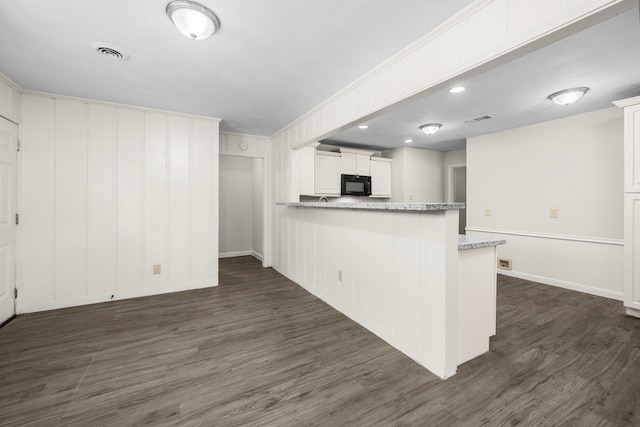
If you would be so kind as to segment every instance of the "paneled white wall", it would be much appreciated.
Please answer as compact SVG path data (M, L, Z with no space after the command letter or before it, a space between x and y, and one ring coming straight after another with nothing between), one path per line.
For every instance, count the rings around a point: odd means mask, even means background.
M218 120L40 94L25 94L22 98L22 189L19 262L18 267L19 313L217 285L218 231ZM155 264L161 264L161 274L152 274Z
M571 32L577 30L588 21L592 22L609 17L635 6L635 2L624 0L572 0L568 1L536 0L477 0L430 32L302 116L274 135L275 140L279 134L285 134L292 147L299 147L325 138L371 117L400 101L441 89L450 81L464 73L466 78L481 72L487 67L506 62L519 50L529 51L532 44L541 44L557 40Z
M467 231L471 234L487 234L506 239L507 245L498 247L498 256L512 260L512 271L499 271L506 274L616 299L622 299L623 279L623 112L616 107L469 139L467 143ZM551 209L557 210L557 218L551 218ZM488 208L491 216L485 215Z
M16 123L20 123L20 106L21 88L5 75L0 72L0 115Z
M392 202L444 202L444 152L431 150L403 147L384 152L384 157L390 158L394 160L392 168Z

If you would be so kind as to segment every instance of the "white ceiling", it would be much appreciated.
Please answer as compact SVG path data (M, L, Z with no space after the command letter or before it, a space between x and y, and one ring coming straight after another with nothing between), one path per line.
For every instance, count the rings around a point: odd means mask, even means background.
M223 130L269 136L274 133L430 30L468 4L472 0L233 0L199 0L217 14L221 21L221 31L205 41L191 41L179 33L165 14L166 0L1 0L0 5L0 70L25 89L221 118ZM94 53L89 46L91 42L105 42L118 46L130 54L129 61L116 61Z
M468 89L463 93L452 95L444 88L418 101L400 107L368 121L369 128L363 131L355 127L323 141L331 144L366 148L378 150L407 146L444 151L464 148L467 138L614 106L612 101L640 95L640 25L638 8L635 8L478 76L457 82ZM590 87L590 91L577 103L570 106L558 106L547 99L548 94L580 85ZM439 132L431 136L423 135L417 126L433 122L444 124ZM485 115L494 115L494 119L472 124L464 122ZM415 140L410 144L403 143L406 137Z

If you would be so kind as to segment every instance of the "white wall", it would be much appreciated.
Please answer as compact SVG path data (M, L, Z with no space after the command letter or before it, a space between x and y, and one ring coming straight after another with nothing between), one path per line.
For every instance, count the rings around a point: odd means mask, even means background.
M262 259L264 195L263 159L237 156L223 155L220 159L220 257L225 257L249 255Z
M253 205L253 159L240 157L223 155L220 159L220 195L219 256L224 257L250 254L253 244L253 220L254 216Z
M5 75L0 72L0 115L16 123L20 123L20 108L21 88Z
M444 202L444 153L437 151L407 147L401 147L384 153L384 157L393 158L392 171L392 195L391 202Z
M623 228L623 111L617 107L470 139L467 143L467 174L468 178L467 229L472 234L489 234L507 238L507 245L498 248L498 256L511 259L513 271L506 274L618 299L622 298ZM558 210L558 218L550 218L551 209ZM485 216L485 209L491 209L491 216Z
M26 94L22 98L22 189L18 283L20 293L18 312L27 312L104 301L115 299L217 285L218 223L218 120L62 97ZM154 264L162 264L162 274L153 275Z
M450 170L450 166L457 165L466 164L466 150L462 149L464 150L459 150L447 152L444 153L444 165L443 169L444 175L444 195L445 201L450 201L453 199L450 199L453 195L451 187L451 183L453 179L452 175L452 171Z
M264 180L264 160L260 158L254 158L252 161L252 206L253 215L252 228L252 254L258 258L262 259L263 253L263 232Z
M272 254L274 250L273 241L275 233L273 219L275 204L273 196L273 169L272 142L269 138L253 135L223 132L220 135L220 154L245 158L253 160L253 222L251 226L253 230L253 246L246 249L246 253L250 253L255 257L262 260L263 267L270 267L272 263Z

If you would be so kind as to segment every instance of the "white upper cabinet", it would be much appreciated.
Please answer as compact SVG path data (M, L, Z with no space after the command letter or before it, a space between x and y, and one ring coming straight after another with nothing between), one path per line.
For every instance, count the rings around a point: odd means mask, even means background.
M356 175L357 163L357 155L353 153L342 153L341 158L341 174Z
M356 163L356 171L355 175L359 175L370 176L370 156L366 155L357 154Z
M372 191L371 197L381 197L386 198L391 197L391 169L392 161L391 159L374 157L370 159L370 167Z
M624 107L624 188L625 193L640 193L640 97L636 97L614 102L618 107Z
M339 153L327 152L321 152L317 151L315 155L315 195L339 196L341 191L340 187L341 183L341 176L340 172L341 168L341 158Z
M341 174L352 175L370 176L370 157L375 153L371 151L346 148L341 148Z

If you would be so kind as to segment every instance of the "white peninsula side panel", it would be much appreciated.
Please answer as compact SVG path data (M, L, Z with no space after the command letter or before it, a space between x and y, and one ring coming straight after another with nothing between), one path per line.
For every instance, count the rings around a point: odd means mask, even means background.
M455 374L458 362L457 343L458 210L419 211L347 209L277 206L283 217L286 249L284 270L280 272L355 321L359 323L440 377L447 378Z

